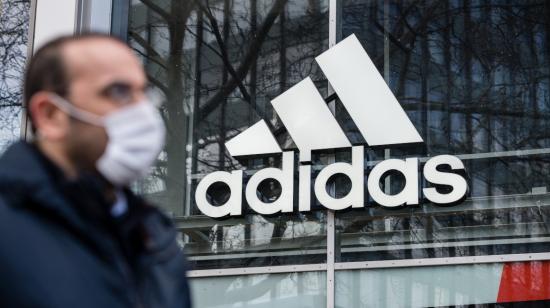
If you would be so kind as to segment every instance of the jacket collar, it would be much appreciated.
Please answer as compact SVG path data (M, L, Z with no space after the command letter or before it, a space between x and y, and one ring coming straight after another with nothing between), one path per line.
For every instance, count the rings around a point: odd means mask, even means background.
M34 145L23 141L19 141L8 148L4 154L0 159L0 193L11 206L26 206L30 204L37 204L46 208L58 212L63 212L71 217L73 215L66 211L67 203L62 197L57 187L65 180L61 170L45 157Z
M43 154L39 150L35 145L21 141L9 147L0 159L0 195L7 203L13 207L42 213L57 220L61 219L65 225L77 231L88 233L90 227L99 222L106 222L110 217L105 213L108 213L109 205L103 197L101 182L98 177L90 176L85 176L73 181L68 181L61 170ZM90 225L90 220L94 221Z
M35 145L21 141L10 146L0 159L0 196L11 206L36 212L41 212L54 219L61 220L65 226L100 250L110 249L99 232L98 228L111 233L116 233L118 237L125 238L124 243L130 244L130 238L142 243L135 247L124 247L127 253L134 249L152 251L160 250L163 246L172 241L175 236L170 220L129 191L125 189L125 194L128 199L129 210L123 217L114 219L110 214L110 204L103 198L104 180L96 176L84 176L75 181L68 181L60 169L41 153ZM138 229L148 235L141 234L141 239L134 238ZM143 243L143 237L148 240Z

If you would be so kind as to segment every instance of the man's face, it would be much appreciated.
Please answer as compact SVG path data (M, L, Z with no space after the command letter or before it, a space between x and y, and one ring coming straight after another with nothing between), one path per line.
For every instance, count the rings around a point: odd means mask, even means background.
M69 81L69 91L66 99L76 107L100 116L104 116L126 106L134 104L143 99L145 89L147 82L143 69L136 56L127 47L120 43L106 39L99 38L70 43L63 48L63 55ZM71 118L66 132L65 151L69 158L78 168L90 170L95 168L95 164L106 148L108 137L104 128L87 123Z

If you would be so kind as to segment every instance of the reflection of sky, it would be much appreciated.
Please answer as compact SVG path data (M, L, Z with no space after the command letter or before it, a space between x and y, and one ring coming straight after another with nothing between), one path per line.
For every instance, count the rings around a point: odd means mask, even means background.
M3 123L0 127L0 153L4 151L4 150L8 145L19 137L20 119L21 112L20 108L14 107L16 108L0 107L0 123Z
M8 144L15 140L19 137L20 127L21 105L21 92L23 73L25 65L27 49L27 43L30 1L28 0L24 1L2 1L0 8L0 58L2 62L0 72L0 152L4 151Z
M191 280L191 290L194 303L197 307L214 307L218 308L243 307L253 308L296 307L310 308L326 306L326 274L322 272L305 272L303 273L288 273L219 277L197 278ZM358 306L345 306L349 308Z

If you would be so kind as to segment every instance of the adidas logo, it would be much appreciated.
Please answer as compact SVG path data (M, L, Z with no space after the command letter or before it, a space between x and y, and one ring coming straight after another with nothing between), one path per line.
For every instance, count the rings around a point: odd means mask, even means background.
M365 200L364 181L365 177L364 158L364 146L352 146L310 78L308 77L272 100L271 103L299 150L298 183L298 211L310 211L311 204L311 151L340 148L352 148L352 163L337 162L323 168L316 177L313 189L317 200L328 209L339 210L364 207ZM375 146L424 142L356 37L352 35L315 58L318 64L369 146ZM294 152L282 150L265 122L261 120L226 143L227 150L233 157L282 153L282 168L267 168L257 171L249 180L245 189L245 199L252 210L265 215L294 211ZM374 166L368 174L367 181L368 194L378 204L385 207L393 207L419 204L419 158L387 159ZM217 171L205 176L198 185L195 194L195 201L202 213L210 217L236 216L242 214L243 171L236 170L231 172ZM423 176L431 185L420 190L428 201L441 205L449 205L462 200L467 194L468 186L464 176L464 165L460 159L451 155L439 155L428 160L423 167ZM327 192L327 183L334 174L343 174L351 180L351 188L347 195L337 199ZM407 181L400 193L392 195L387 194L380 188L380 180L390 172L400 172ZM281 184L281 194L274 202L266 203L259 199L257 193L258 186L266 179L274 179ZM216 182L226 183L230 190L230 197L223 205L214 206L208 201L207 189ZM440 166L447 166L444 172Z

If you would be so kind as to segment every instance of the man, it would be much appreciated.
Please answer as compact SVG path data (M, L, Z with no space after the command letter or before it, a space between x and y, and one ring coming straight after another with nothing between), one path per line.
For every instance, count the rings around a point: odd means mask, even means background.
M185 276L184 256L176 241L176 233L169 219L128 190L128 185L145 174L161 151L164 140L164 125L148 94L146 77L138 59L124 43L105 35L89 34L73 37L62 37L47 44L38 50L30 61L25 78L24 100L31 120L35 137L33 142L19 142L10 147L0 159L0 307L190 307L189 291Z

